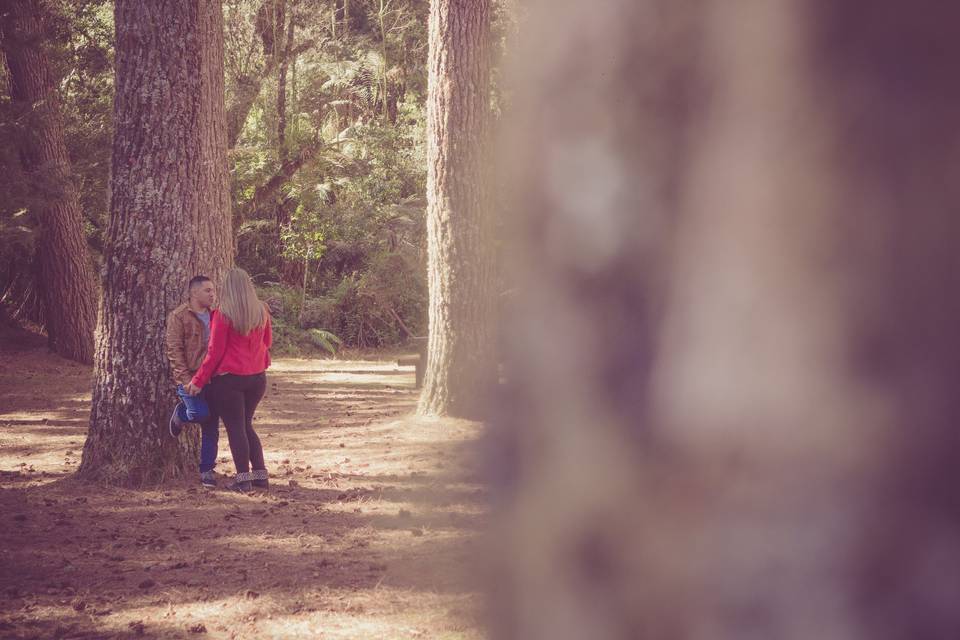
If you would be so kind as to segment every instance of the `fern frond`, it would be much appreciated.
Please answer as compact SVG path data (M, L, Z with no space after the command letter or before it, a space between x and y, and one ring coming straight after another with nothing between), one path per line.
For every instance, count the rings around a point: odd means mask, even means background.
M337 348L343 344L343 341L337 336L331 332L321 329L310 329L309 334L312 342L315 346L319 346L333 355L336 355Z

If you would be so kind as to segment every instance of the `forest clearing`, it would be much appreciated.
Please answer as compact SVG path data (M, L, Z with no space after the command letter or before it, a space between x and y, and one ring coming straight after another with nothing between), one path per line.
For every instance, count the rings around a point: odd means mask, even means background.
M272 367L271 386L257 419L273 481L269 492L240 495L223 490L205 490L193 481L168 484L158 489L90 488L72 479L89 419L90 368L47 353L44 340L6 333L0 343L0 511L5 515L0 534L0 638L185 638L189 637L230 638L479 638L480 603L473 561L480 546L486 499L467 446L479 436L477 422L410 417L415 403L412 368L399 369L390 361L281 360ZM228 468L229 452L223 437L219 464Z
M0 638L410 638L526 640L953 640L960 638L960 294L960 82L960 3L885 0L0 0Z

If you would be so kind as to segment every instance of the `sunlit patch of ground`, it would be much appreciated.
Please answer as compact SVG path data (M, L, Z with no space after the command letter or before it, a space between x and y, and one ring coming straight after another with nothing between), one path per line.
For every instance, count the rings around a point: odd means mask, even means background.
M248 496L179 485L160 490L135 491L82 485L70 477L80 458L88 415L90 369L57 358L35 344L20 348L0 347L0 492L0 637L126 638L143 637L282 638L479 638L480 632L476 557L485 522L487 491L478 481L472 454L480 426L471 422L412 418L416 398L412 368L397 368L393 362L280 360L271 368L269 390L256 420L271 475L271 491ZM226 436L221 433L221 472L231 472Z

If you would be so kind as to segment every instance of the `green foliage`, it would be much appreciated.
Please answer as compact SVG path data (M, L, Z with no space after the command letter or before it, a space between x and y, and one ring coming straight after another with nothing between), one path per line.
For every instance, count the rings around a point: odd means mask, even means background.
M278 285L258 286L258 296L270 306L272 314L273 340L272 353L282 356L312 356L317 357L334 353L318 341L318 336L314 335L309 328L301 326L300 318L301 312L299 295L296 290ZM340 343L327 337L337 347ZM255 281L259 276L253 274Z
M420 335L426 332L425 231L425 114L428 0L351 0L349 17L327 0L288 1L288 17L294 21L294 56L287 62L284 145L279 145L279 41L285 29L274 23L266 36L257 15L265 0L224 0L226 107L249 104L237 143L230 151L236 261L254 276L264 296L275 299L283 310L275 316L275 349L279 353L331 354L342 347L393 346L409 332ZM113 83L113 5L106 0L53 0L45 3L48 47L60 91L66 141L94 259L99 259L106 229L111 152ZM16 279L21 290L31 290L33 245L38 236L34 215L43 198L42 181L26 182L14 144L0 145L0 287ZM495 0L493 16L494 59L516 33L514 0ZM15 111L5 92L0 97L0 136L9 142L29 131L29 115ZM497 111L505 101L495 88L492 104Z
M310 329L309 334L315 345L319 346L327 351L332 355L336 355L336 350L344 343L341 339L331 332L319 329Z
M62 53L59 59L63 65L61 91L65 139L70 157L73 180L77 187L86 227L95 259L101 254L108 213L108 186L112 139L113 80L113 22L112 3L99 0L78 2L63 0L57 13L63 38L53 40L62 43Z
M297 98L286 120L301 123L299 134L292 134L288 158L316 143L305 131L326 141L323 148L278 190L269 203L259 210L245 210L250 217L238 225L238 263L261 276L261 282L283 283L285 278L284 262L300 264L298 279L286 281L290 299L288 321L300 330L318 329L335 332L349 347L393 346L405 335L396 317L411 330L424 331L426 296L424 255L425 119L422 94L409 91L398 97L391 114L382 113L382 78L387 71L378 43L368 35L356 34L349 40L328 40L316 50L302 56L297 61ZM234 192L242 207L275 172L280 151L263 147L276 123L270 89L249 116L239 147L234 153ZM306 291L302 290L303 267L306 271ZM285 211L288 223L277 226Z
M398 344L409 334L418 335L425 333L427 295L420 264L413 262L405 254L382 251L371 256L362 274L353 273L345 277L324 301L316 307L312 319L331 328L349 344L361 348L390 346Z

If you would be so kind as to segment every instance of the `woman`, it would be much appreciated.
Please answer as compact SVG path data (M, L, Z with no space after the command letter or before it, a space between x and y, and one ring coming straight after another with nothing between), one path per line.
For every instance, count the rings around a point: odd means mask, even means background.
M258 299L249 275L243 269L233 268L227 272L221 289L219 309L212 312L210 323L210 337L206 356L187 388L188 393L195 395L206 386L206 397L225 425L237 474L234 483L228 487L234 491L249 492L253 487L268 488L268 479L261 443L253 427L253 415L266 390L265 370L271 365L269 351L272 341L271 318L267 306Z

